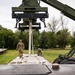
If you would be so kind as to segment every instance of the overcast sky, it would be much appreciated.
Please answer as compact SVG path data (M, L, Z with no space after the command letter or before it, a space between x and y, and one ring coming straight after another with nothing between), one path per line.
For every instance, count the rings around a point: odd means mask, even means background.
M11 7L18 7L22 2L22 0L0 0L0 23L2 26L12 30L15 31L15 27L14 29L15 25L16 22L14 18L13 20L11 15L12 13ZM42 2L41 1L41 6L44 7L48 7L49 17L50 18L46 19L46 25L50 20L54 15L57 19L60 15L60 11ZM69 29L69 31L73 32L74 30L75 32L75 21L72 20L67 17L65 17L68 21L68 25L67 25ZM75 8L75 0L59 0L59 1L72 7L73 8ZM43 24L42 25L43 27ZM43 28L42 27L42 29L43 29Z

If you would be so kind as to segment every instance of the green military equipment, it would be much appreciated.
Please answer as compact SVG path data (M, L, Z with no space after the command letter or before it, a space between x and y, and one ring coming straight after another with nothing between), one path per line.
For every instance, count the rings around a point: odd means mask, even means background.
M20 27L20 25L22 26L22 25L28 25L29 24L29 19L32 19L32 25L35 24L37 25L36 21L37 21L37 18L40 18L43 23L43 21L42 20L43 20L43 18L48 18L48 10L47 7L40 7L40 5L37 0L22 0L22 4L19 7L12 7L12 18L16 18L17 20L16 20L16 29L19 22L20 22L21 18L23 18L23 23L20 23L19 27ZM44 24L46 28L45 21ZM35 27L35 30L37 27ZM40 28L39 26L38 28ZM40 13L40 12L42 12ZM21 24L23 24L21 25Z
M47 7L40 7L40 6L37 0L22 0L22 4L18 7L12 7L12 12L47 12L47 10L48 12Z
M22 4L18 7L12 7L12 17L15 18L48 18L48 11L47 7L40 7L40 6L37 0L32 0L34 1L30 0L22 0ZM38 12L46 12L44 13L36 13ZM18 14L18 12L19 12L19 13Z
M64 55L62 55L60 54L53 62L53 63L64 64L75 64L75 45L69 52Z
M51 6L61 11L61 13L62 13L66 16L74 20L75 20L75 9L65 4L64 4L57 0L40 0Z

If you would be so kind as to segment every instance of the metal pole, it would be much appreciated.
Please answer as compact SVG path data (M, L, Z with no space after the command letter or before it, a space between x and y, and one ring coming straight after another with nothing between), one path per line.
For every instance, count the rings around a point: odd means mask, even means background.
M32 54L34 54L33 42L33 31L32 34Z
M31 40L32 36L32 21L33 20L29 19L29 57L31 54L31 44L32 44L31 42L32 38Z

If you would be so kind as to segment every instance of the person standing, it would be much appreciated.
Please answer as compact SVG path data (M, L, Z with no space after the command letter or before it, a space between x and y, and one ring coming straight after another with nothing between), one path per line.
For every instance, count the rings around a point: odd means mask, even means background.
M22 40L20 40L17 45L16 50L18 50L19 54L19 58L23 58L23 52L25 47L24 46L24 42L23 44Z
M42 56L42 49L40 48L38 48L37 56L38 54L38 56Z

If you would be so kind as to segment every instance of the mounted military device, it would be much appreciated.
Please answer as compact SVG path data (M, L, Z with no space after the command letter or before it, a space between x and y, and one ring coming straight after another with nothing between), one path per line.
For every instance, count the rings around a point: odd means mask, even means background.
M40 7L40 5L38 1L36 0L31 1L33 0L22 0L22 4L18 7L12 7L12 18L16 18L16 27L15 25L16 29L18 24L18 29L25 30L23 29L28 29L29 27L28 28L29 23L29 19L32 19L32 26L33 24L32 28L35 29L40 29L41 28L40 23L35 22L37 21L37 18L41 18L40 19L44 24L46 28L45 22L45 18L48 18L48 9L45 7ZM24 22L20 23L18 23L22 20ZM26 25L27 25L27 26L26 27ZM34 27L34 25L35 25L35 26Z

